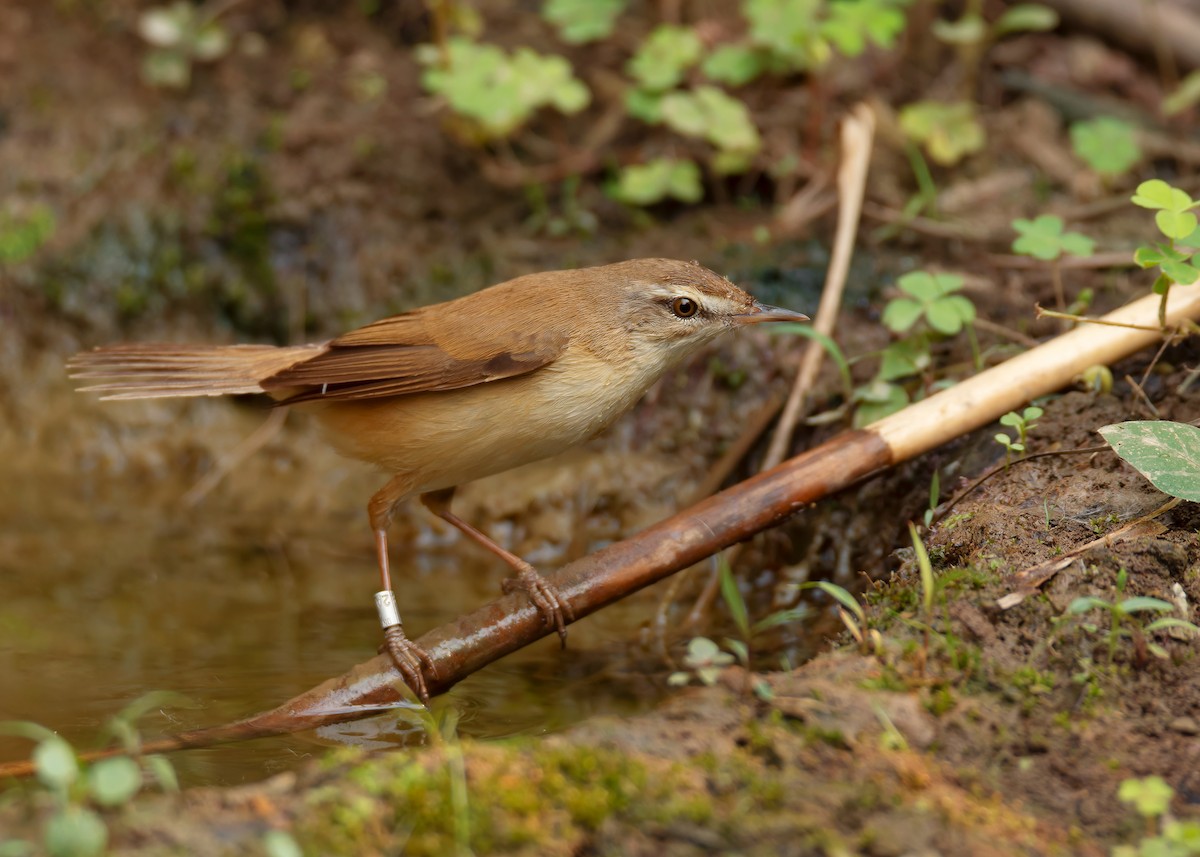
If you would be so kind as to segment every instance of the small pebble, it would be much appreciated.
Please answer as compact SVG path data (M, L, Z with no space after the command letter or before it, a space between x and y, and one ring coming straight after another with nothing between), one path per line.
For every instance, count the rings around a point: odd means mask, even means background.
M1200 723L1195 718L1188 716L1180 716L1171 721L1168 728L1173 731L1188 736L1194 736L1200 734Z

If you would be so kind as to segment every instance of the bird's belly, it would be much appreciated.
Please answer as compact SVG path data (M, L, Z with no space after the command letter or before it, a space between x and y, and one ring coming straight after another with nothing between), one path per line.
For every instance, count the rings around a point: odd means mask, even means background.
M444 392L416 394L386 399L329 403L317 412L332 441L344 454L374 463L392 473L411 476L410 494L458 485L557 454L595 435L634 403L645 388L614 383L581 385L569 383L562 373L549 366L530 375Z

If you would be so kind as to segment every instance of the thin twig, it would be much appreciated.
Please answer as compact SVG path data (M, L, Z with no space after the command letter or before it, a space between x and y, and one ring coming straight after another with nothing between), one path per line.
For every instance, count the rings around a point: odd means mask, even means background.
M260 425L228 454L219 459L215 467L193 485L181 498L185 507L191 507L197 504L218 485L225 476L272 439L283 426L287 416L288 408L280 407L271 410L266 420Z
M996 601L996 607L1001 610L1006 610L1019 604L1060 571L1074 562L1077 558L1095 547L1110 545L1138 537L1157 535L1166 529L1161 525L1146 527L1156 518L1173 508L1181 502L1179 498L1173 498L1155 510L1107 534L1084 544L1051 561L1028 568L1011 576L1009 581L1016 581L1019 587Z
M875 126L875 116L870 107L864 103L856 106L845 119L842 129L843 162L838 174L839 206L838 227L829 268L814 327L819 332L831 337L834 329L858 229ZM815 341L810 341L805 350L800 368L763 463L763 470L776 466L785 457L796 425L801 418L805 398L815 381L824 357L824 348Z
M1090 447L1086 447L1067 450L1052 450L1029 454L1017 460L995 465L977 478L940 507L931 522L930 526L944 519L954 507L989 480L999 473L1008 471L1009 467L1014 467L1037 459L1051 456L1080 454L1112 451L1111 446L1105 444Z

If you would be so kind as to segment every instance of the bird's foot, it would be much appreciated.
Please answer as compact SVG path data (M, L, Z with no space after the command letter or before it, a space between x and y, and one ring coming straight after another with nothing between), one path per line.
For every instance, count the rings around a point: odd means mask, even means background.
M384 641L378 652L388 654L394 665L410 688L414 691L423 704L428 704L430 697L425 677L427 673L435 681L438 675L434 661L428 653L408 638L401 625L397 624L384 629Z
M548 626L556 630L562 645L565 649L567 635L566 624L575 620L574 614L568 602L560 596L557 590L530 565L524 563L517 571L517 576L503 580L502 589L507 594L519 590L525 592Z

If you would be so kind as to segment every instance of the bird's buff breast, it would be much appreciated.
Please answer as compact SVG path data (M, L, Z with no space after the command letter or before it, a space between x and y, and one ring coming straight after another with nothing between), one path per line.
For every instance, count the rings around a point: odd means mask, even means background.
M640 373L618 373L598 359L589 357L562 360L527 375L450 391L401 396L387 399L328 403L315 409L332 442L343 454L376 464L388 472L410 476L412 494L458 485L557 454L593 436L633 405L658 374L643 378Z

